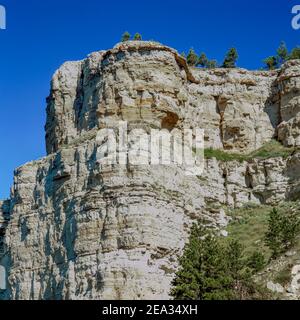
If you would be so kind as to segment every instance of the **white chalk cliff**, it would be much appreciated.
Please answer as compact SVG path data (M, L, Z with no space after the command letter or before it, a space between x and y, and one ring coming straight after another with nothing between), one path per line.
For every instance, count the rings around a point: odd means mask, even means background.
M300 60L288 61L279 71L249 71L242 69L215 69L205 70L188 67L185 60L175 50L153 42L131 41L116 45L112 50L91 53L85 60L65 63L53 76L47 110L46 136L47 156L16 169L10 199L0 203L0 299L163 299L169 297L170 285L177 267L177 262L187 238L191 224L199 217L206 217L221 230L226 224L226 217L222 206L239 207L248 202L270 204L300 198L300 154L295 147L300 146ZM205 128L205 147L243 154L253 152L272 139L276 139L287 147L293 147L296 151L288 157L223 162L215 159L206 159L204 173L200 176L188 176L180 167L168 166L98 165L96 133L101 128L114 128L121 121L127 121L130 128L166 129Z

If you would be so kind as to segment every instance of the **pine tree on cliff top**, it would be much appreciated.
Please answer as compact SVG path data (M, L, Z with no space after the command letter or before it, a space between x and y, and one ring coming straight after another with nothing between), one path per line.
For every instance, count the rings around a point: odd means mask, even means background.
M130 33L126 31L122 36L121 42L122 40L122 42L129 41L131 37Z
M192 66L196 66L196 65L198 61L198 57L193 48L191 48L188 53L186 60L187 60L188 65Z
M235 48L231 48L227 53L224 60L222 67L225 68L234 68L236 67L236 63L238 59L238 54L236 49Z
M134 40L137 41L141 41L142 39L142 38L141 34L137 33L134 35Z

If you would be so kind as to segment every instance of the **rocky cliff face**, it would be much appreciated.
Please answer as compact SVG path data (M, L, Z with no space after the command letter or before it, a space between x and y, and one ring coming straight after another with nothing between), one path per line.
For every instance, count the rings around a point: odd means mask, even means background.
M184 60L175 50L152 42L131 41L117 45L111 50L92 53L83 61L65 63L54 75L48 100L46 131L47 157L16 169L10 201L0 202L0 272L5 284L0 290L1 299L159 299L168 298L171 280L177 267L177 260L187 238L190 226L196 218L205 217L221 230L228 222L222 206L239 207L246 203L273 203L298 198L300 190L300 154L296 151L291 156L266 159L255 158L244 161L220 161L216 159L206 159L204 173L200 176L187 175L180 166L148 165L104 165L99 162L99 141L95 138L100 128L115 128L120 121L127 121L129 129L142 128L146 130L152 128L182 131L186 128L205 128L205 147L245 154L257 149L274 137L289 147L299 146L300 76L300 61L290 61L280 70L269 72L252 72L240 69L228 69L202 70L189 68Z

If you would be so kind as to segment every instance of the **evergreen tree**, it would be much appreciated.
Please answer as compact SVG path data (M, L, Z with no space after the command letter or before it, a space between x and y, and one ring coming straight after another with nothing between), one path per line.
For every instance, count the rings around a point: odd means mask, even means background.
M287 61L289 56L288 50L286 46L285 42L281 42L281 43L278 49L277 50L277 55L278 59L277 64L278 62L280 66L281 65Z
M184 52L182 52L181 55L183 58L186 58L186 53Z
M236 67L236 63L238 59L238 54L236 48L231 48L227 53L224 60L222 67L225 68L234 68Z
M193 48L191 48L188 53L187 57L187 61L188 65L193 66L195 66L197 64L198 58L198 57Z
M141 41L142 39L142 38L141 34L137 33L134 35L134 40L137 41Z
M298 47L294 48L291 52L291 53L289 57L290 60L295 59L300 59L300 47Z
M184 300L198 300L200 293L200 287L203 283L203 278L202 261L200 257L203 253L203 245L202 238L206 236L205 229L195 224L192 228L190 237L189 242L185 247L184 254L179 260L180 268L178 272L176 273L176 277L173 282L174 287L171 292L171 294L175 299Z
M268 225L268 229L265 236L265 242L266 244L270 249L272 253L272 258L276 258L282 251L282 240L281 242L282 237L281 233L282 229L282 217L279 212L276 208L273 208L269 216Z
M206 68L208 64L208 59L205 53L201 53L197 62L197 66L199 66L203 68Z
M232 279L228 271L226 261L224 258L224 253L226 249L218 240L215 234L214 235L211 231L206 237L203 242L203 252L201 256L202 260L202 267L203 275L202 284L199 289L199 300L228 300L233 298L234 296L232 289Z
M277 68L278 67L277 58L275 56L271 56L267 58L264 60L265 66L266 64L265 68L268 70L273 70Z
M270 248L272 254L272 258L277 258L280 254L289 249L295 244L296 237L300 231L300 224L299 215L292 210L285 212L280 212L274 207L270 214L268 224L268 229L265 236L265 241L266 245Z
M284 250L288 250L289 249L293 246L295 245L295 241L297 236L300 231L300 221L297 212L292 209L290 209L290 210L284 213L281 220L281 239Z
M251 255L247 260L247 267L252 270L253 270L254 273L261 271L265 266L266 265L265 256L260 252L254 251Z
M212 231L198 224L193 226L188 244L185 246L184 255L179 259L180 267L173 282L173 288L170 293L175 299L184 300L224 300L261 298L264 293L260 291L253 281L250 273L245 264L242 247L237 241L231 241L226 245L221 242Z
M124 42L129 41L131 37L130 33L126 31L122 36L122 37L121 41Z
M232 239L229 243L226 254L227 254L228 267L233 279L238 280L240 277L240 272L243 268L244 267L243 256L243 249L241 245L238 241Z
M215 236L204 228L199 225L194 225L191 234L189 242L186 246L184 253L180 261L181 268L177 273L173 283L174 288L172 289L171 294L175 299L186 300L200 300L227 299L230 293L228 287L230 281L227 276L225 270L225 264L223 258L222 249Z
M218 67L218 64L216 60L208 60L206 67L209 69L213 69Z
M292 50L290 54L289 53L286 44L282 41L278 49L277 48L277 53L275 56L271 56L265 59L264 62L265 65L265 69L269 70L273 70L277 68L281 67L282 64L289 60L298 59L300 59L300 47L297 47Z

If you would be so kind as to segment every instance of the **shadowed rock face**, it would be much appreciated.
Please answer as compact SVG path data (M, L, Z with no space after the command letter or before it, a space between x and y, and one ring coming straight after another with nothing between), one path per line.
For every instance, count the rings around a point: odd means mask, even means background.
M264 160L255 159L247 162L221 162L214 159L207 159L202 177L188 176L179 166L140 166L104 165L99 163L97 153L99 142L95 137L100 128L117 128L119 121L127 121L129 128L180 130L187 128L205 128L205 146L243 153L253 151L277 135L285 145L297 145L297 97L299 89L298 75L300 64L296 60L285 64L282 70L270 72L252 72L240 69L223 69L209 70L189 69L184 59L173 49L152 42L132 41L120 44L111 50L92 53L86 60L65 63L53 76L47 108L46 139L48 156L16 169L10 201L0 202L0 264L5 270L7 290L0 290L1 299L168 299L171 280L177 267L177 260L187 238L191 224L199 217L204 217L221 230L228 223L221 205L237 207L249 202L260 203L272 203L295 198L299 192L299 152L286 159L280 158Z

